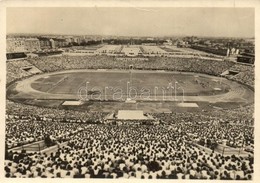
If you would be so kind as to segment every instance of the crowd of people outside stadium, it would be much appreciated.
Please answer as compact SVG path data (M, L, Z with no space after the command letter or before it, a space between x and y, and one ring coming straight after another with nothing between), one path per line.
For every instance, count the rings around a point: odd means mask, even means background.
M17 103L7 100L6 107L6 140L5 169L6 177L46 177L101 178L157 178L162 179L166 178L173 179L216 179L251 180L254 172L253 168L254 158L250 153L246 156L235 155L227 156L213 152L214 148L209 145L215 143L222 144L224 139L227 146L237 148L254 147L254 122L252 105L232 110L219 110L200 113L191 112L167 114L163 113L157 114L150 114L162 122L158 125L115 125L103 124L105 113L99 112L84 112L69 110L39 107ZM213 61L179 58L153 58L149 61L142 62L138 61L119 61L115 59L103 56L84 57L42 57L21 61L7 62L7 83L29 76L24 70L18 69L23 66L33 65L44 72L50 72L69 69L128 69L129 65L134 65L135 69L164 69L176 71L183 71L205 73L213 75L218 75L232 67L239 69L240 73L232 78L253 87L254 79L254 67L250 66L239 65L232 62ZM55 141L59 143L64 141L68 142L66 146L58 148L57 152L49 154L38 152L15 152L10 148L44 139L48 135ZM210 148L212 152L208 153L198 147L194 143Z

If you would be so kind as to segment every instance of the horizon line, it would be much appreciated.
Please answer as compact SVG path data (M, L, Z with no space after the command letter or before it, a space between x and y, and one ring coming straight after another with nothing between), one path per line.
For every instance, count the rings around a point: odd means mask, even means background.
M11 35L25 35L29 34L33 35L54 36L102 36L107 37L111 36L116 37L139 37L137 38L146 37L181 37L200 37L217 38L246 38L255 39L255 36L242 36L244 37L238 36L226 36L208 35L173 35L147 35L143 36L135 35L110 35L92 34L73 34L55 33L6 33L6 36Z

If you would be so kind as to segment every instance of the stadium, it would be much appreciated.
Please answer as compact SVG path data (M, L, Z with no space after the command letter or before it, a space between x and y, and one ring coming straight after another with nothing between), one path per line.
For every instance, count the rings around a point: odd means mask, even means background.
M29 58L7 62L6 111L6 138L5 169L6 177L37 177L98 178L187 179L251 180L253 176L254 146L254 66L230 61L207 58L199 58L195 56L181 57L170 57L162 56L148 57L144 60L132 59L131 51L127 50L131 58L121 59L122 55L117 56L97 55L69 55Z

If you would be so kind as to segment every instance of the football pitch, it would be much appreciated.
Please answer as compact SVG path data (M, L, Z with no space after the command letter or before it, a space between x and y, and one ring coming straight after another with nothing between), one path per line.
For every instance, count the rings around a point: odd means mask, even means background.
M135 101L158 102L187 102L230 103L247 104L253 102L254 96L254 92L245 86L233 81L218 77L203 74L180 72L153 71L137 70L78 70L70 70L36 75L18 82L14 84L7 89L7 94L10 99L17 100L34 100L43 101L41 100L81 101L85 102L89 101L96 102L94 101L103 102L108 101L125 102L128 98Z

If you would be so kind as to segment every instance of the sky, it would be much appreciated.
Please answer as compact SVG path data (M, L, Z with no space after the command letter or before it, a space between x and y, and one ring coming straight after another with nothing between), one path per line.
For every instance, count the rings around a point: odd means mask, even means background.
M15 33L55 34L76 35L99 35L130 36L201 36L224 37L254 37L255 21L253 8L154 8L134 8L130 7L120 8L96 8L92 7L80 8L71 7L67 8L23 8L16 8L7 8L7 24L6 28L8 34Z

